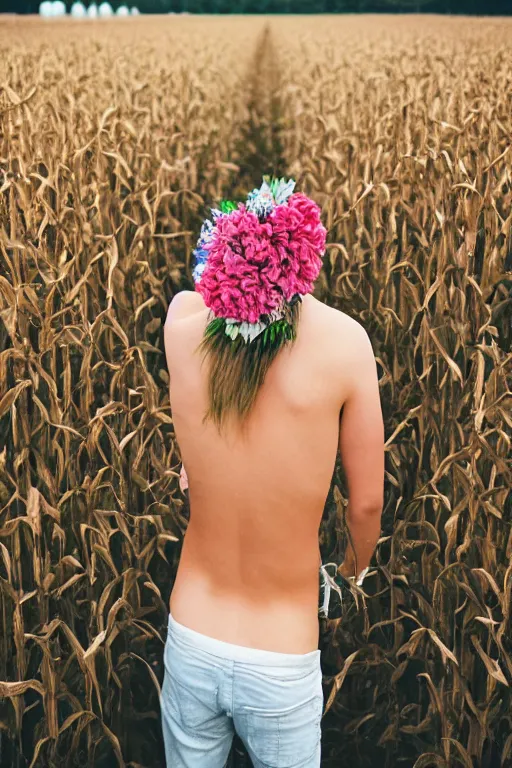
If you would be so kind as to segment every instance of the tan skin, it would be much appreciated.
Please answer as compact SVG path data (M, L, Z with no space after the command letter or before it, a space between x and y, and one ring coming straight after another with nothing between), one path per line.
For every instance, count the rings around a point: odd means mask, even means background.
M318 648L319 551L318 531L339 447L349 490L349 525L354 538L358 572L368 565L379 536L383 497L384 465L384 433L375 360L369 338L361 325L343 313L327 306L310 295L304 296L296 343L282 350L269 370L250 416L245 437L232 424L222 436L211 422L201 424L207 405L207 365L196 351L210 314L198 292L181 291L169 306L164 332L173 422L189 484L190 519L169 607L175 620L201 633L230 643L285 653L306 653ZM344 564L345 576L354 573L351 559Z

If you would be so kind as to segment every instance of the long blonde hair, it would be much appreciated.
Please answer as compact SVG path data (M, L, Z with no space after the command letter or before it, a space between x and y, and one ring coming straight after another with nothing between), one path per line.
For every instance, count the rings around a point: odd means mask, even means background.
M208 407L203 419L203 423L212 420L220 432L231 414L240 425L244 425L255 403L259 391L270 367L281 349L288 344L293 344L296 338L300 314L301 301L297 300L285 306L285 324L283 333L273 333L271 327L267 336L264 332L248 343L239 335L233 340L225 333L222 326L218 332L208 333L208 325L202 340L197 349L209 363L208 382Z

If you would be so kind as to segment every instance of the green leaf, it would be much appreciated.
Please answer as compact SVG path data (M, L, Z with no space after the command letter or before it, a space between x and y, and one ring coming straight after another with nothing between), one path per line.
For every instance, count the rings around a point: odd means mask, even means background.
M237 205L235 202L227 200L222 200L220 203L220 210L224 213L229 213L232 211L237 210Z
M209 338L214 335L224 326L225 322L225 318L214 318L208 325L205 331L205 337Z

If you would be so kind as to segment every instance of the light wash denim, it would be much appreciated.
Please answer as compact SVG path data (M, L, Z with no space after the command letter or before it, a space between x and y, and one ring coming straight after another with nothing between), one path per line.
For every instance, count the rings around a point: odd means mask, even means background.
M254 649L225 642L206 636L180 624L170 615L164 655L165 675L160 699L167 768L224 768L236 730L245 745L255 768L320 768L320 723L323 707L322 681L319 649L305 654L291 654Z

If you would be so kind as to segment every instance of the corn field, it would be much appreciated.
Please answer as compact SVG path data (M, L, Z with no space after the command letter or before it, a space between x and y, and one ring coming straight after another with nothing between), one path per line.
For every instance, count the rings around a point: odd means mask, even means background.
M153 768L164 765L158 702L168 605L189 510L178 484L180 457L173 431L163 344L163 320L174 292L193 287L191 254L208 205L259 186L263 172L288 175L321 205L329 241L315 295L359 320L369 332L378 363L386 436L385 504L381 538L362 591L348 595L333 618L320 623L325 699L322 766L333 768L512 768L512 397L512 20L421 16L268 17L189 17L83 21L0 20L0 602L0 766L7 768L74 766ZM339 462L325 508L320 541L324 561L342 562L345 533L346 488ZM229 765L249 766L241 744L235 743Z

